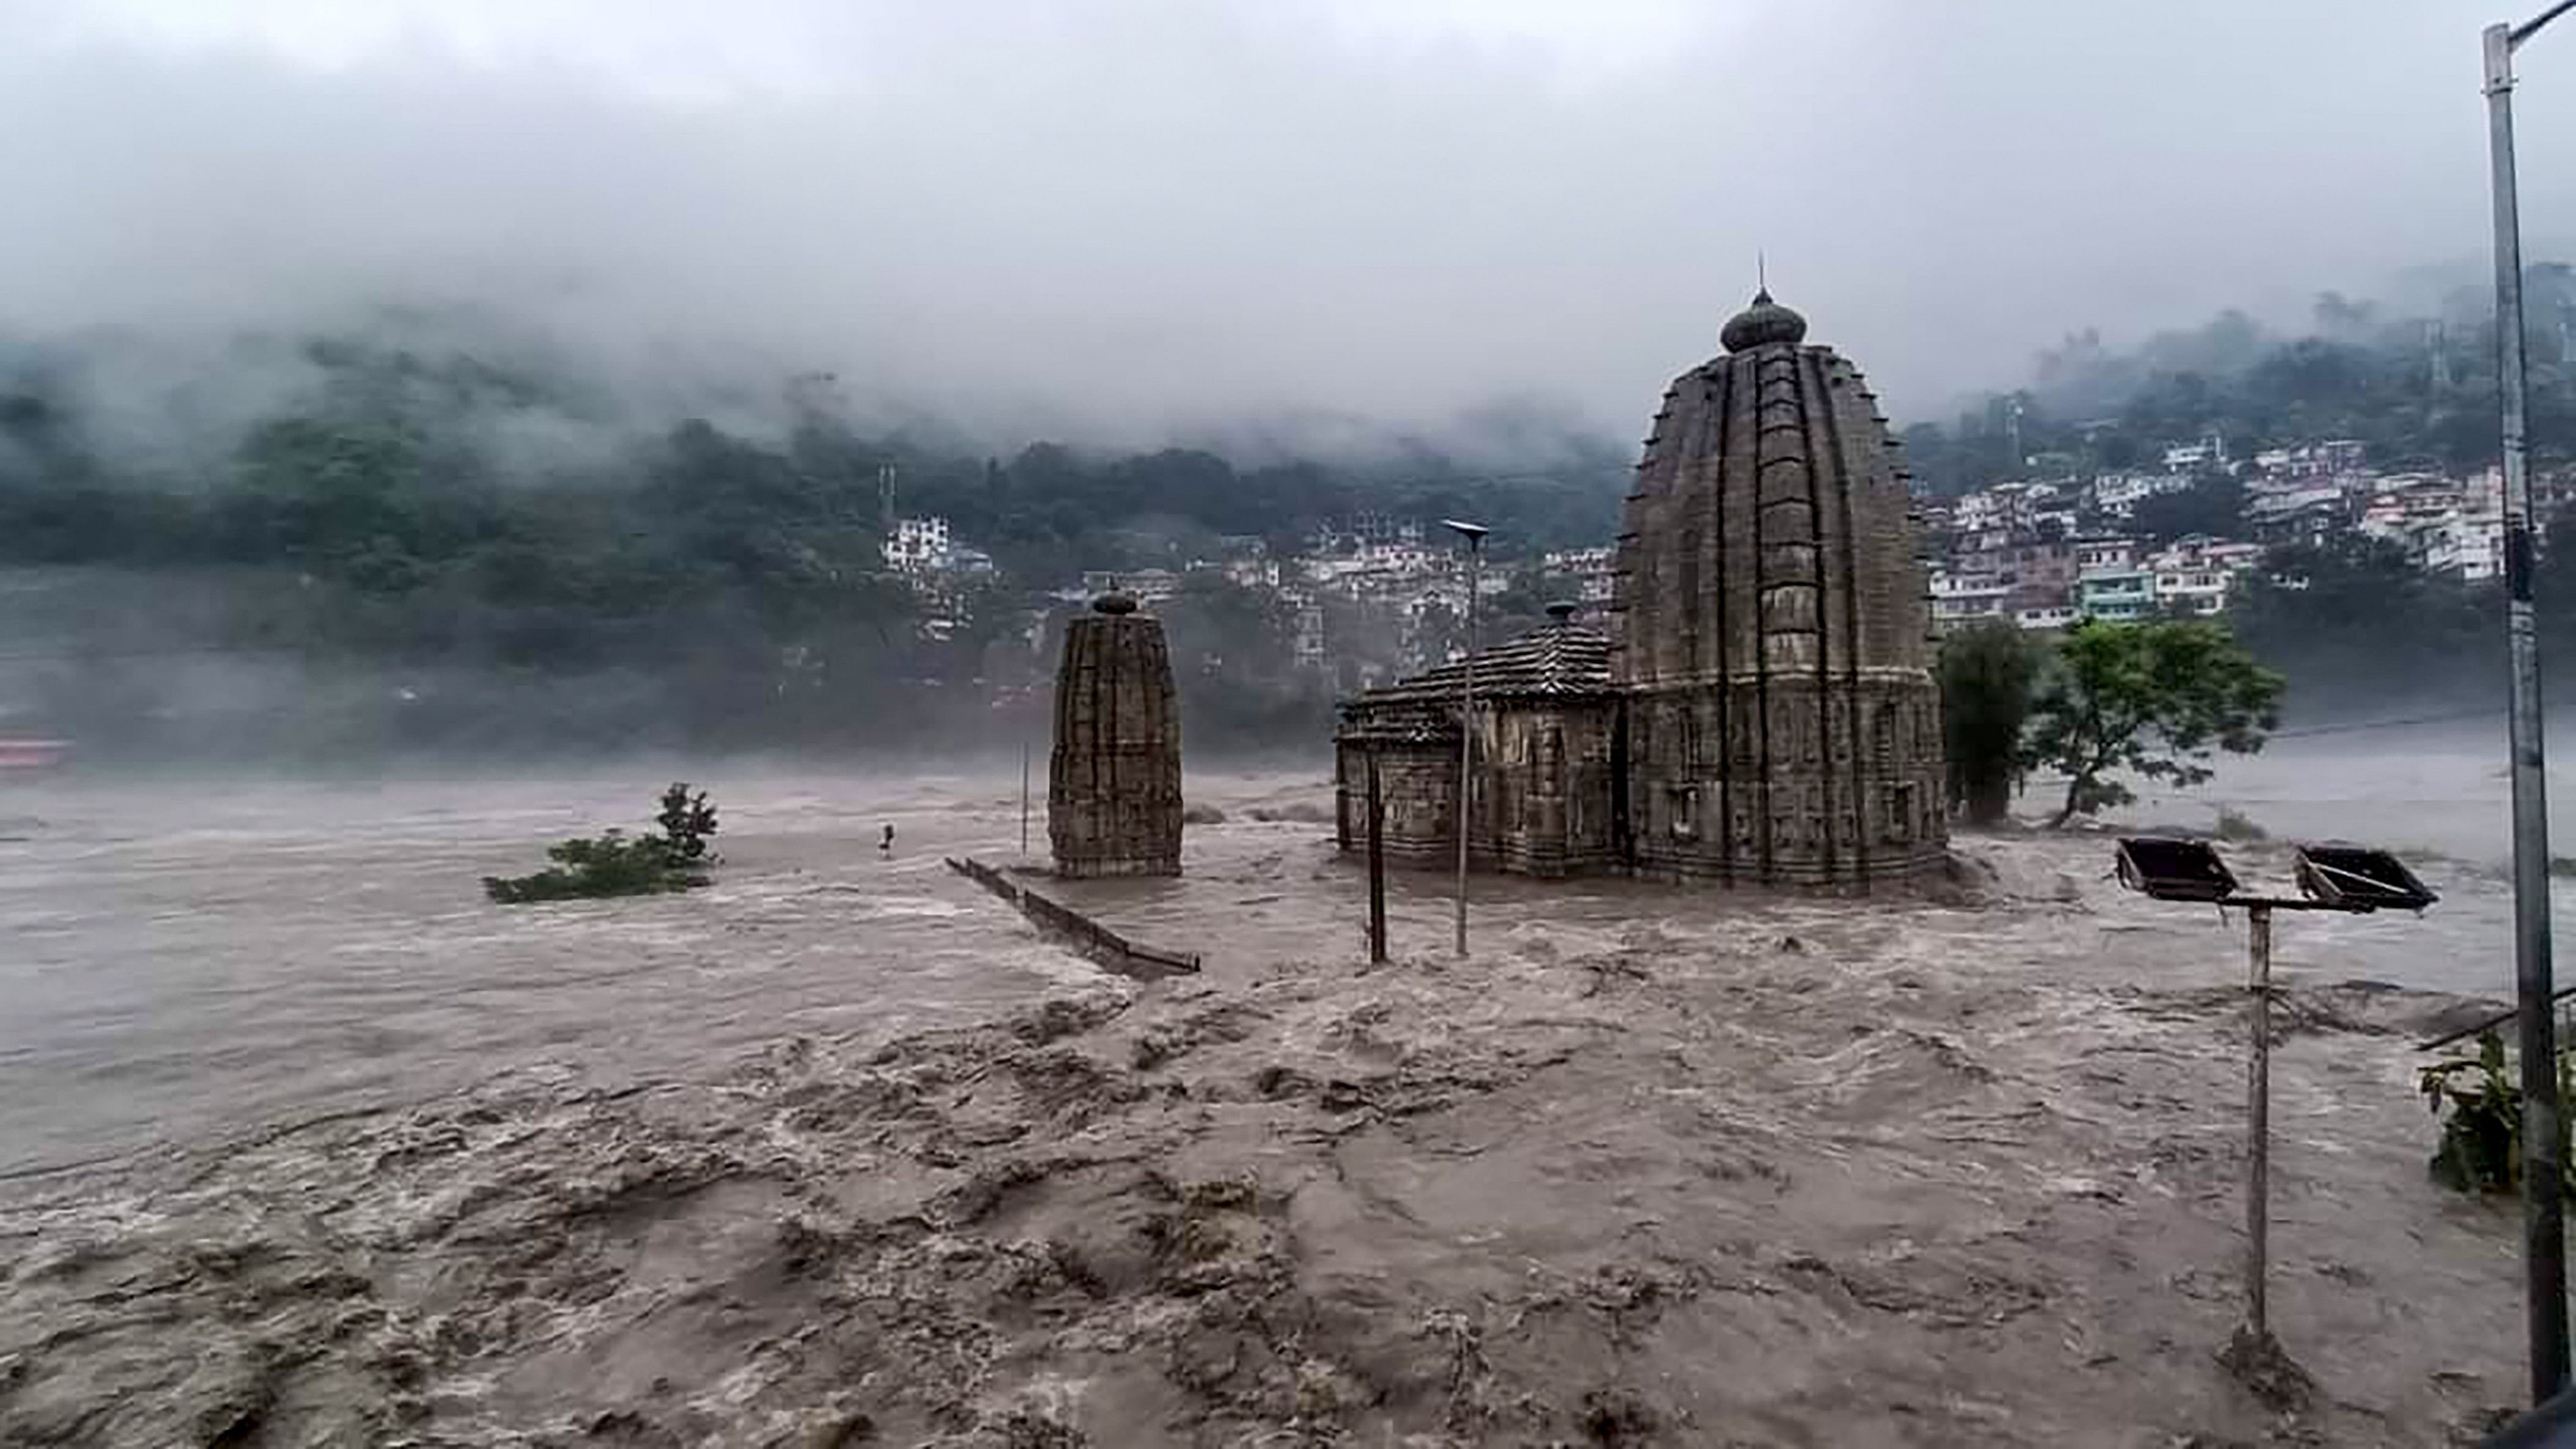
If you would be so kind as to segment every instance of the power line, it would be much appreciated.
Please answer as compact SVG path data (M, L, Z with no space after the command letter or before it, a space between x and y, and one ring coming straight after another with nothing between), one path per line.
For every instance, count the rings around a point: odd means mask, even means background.
M2502 705L2485 708L2384 720L2339 723L2273 731L2270 737L2276 739L2309 737L2410 727L2429 724L2498 719L2505 713Z
M122 649L83 649L52 651L0 652L0 663L85 661L104 659L168 658L206 655L306 655L314 651L290 646L224 645L193 645Z

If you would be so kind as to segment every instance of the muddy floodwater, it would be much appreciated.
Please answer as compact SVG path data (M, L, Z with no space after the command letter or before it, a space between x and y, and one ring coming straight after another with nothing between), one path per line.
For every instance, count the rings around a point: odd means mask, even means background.
M0 994L0 1159L19 1171L351 1106L419 1098L516 1065L565 1064L625 1079L713 1070L746 1048L795 1033L884 1036L1006 1012L1095 973L1003 920L947 876L941 853L1017 844L1017 781L759 776L714 781L725 865L710 888L681 897L503 910L485 901L478 879L539 868L546 843L614 825L647 830L663 778L641 771L568 783L525 780L318 786L292 782L0 783ZM881 825L897 826L896 851L878 852Z
M2198 791L2142 801L2133 819L2205 827L2227 803L2283 836L2366 838L2404 851L2444 900L2427 915L2282 919L2273 1319L2313 1388L2267 1399L2215 1362L2240 1309L2243 920L2118 893L2101 835L1963 837L1979 894L1865 904L1479 879L1471 960L1451 959L1445 880L1396 876L1392 964L1365 966L1360 875L1330 849L1330 789L1318 773L1193 774L1189 793L1227 818L1189 831L1183 880L1048 886L1137 938L1205 956L1202 975L1143 985L1098 972L939 861L1017 857L1017 774L866 776L693 766L724 814L715 885L677 898L496 908L477 878L533 869L547 840L644 820L668 767L550 779L315 784L44 777L0 785L0 1441L34 1444L2420 1444L2465 1441L2517 1398L2520 1320L2514 1213L2436 1189L2412 1042L2509 987L2501 752L2489 740L2289 741ZM2281 875L2279 848L2230 847L2243 873Z

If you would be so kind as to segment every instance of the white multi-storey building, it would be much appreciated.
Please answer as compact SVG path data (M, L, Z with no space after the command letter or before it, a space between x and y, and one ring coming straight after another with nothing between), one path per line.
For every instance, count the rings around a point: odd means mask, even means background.
M2124 572L2133 568L2137 560L2138 546L2134 540L2116 537L2079 538L2074 544L2076 566L2079 576L2100 573Z
M2150 497L2184 491L2193 485L2193 479L2184 474L2110 473L2097 476L2090 485L2093 507L2101 513L2119 518L2129 518L2139 503Z
M2470 582L2492 580L2502 575L2505 531L2500 511L2493 513L2458 513L2435 520L2415 531L2412 553L2425 571L2450 574Z
M1607 545L1590 548L1556 551L1545 554L1542 561L1546 573L1573 579L1580 601L1587 603L1607 603L1615 594L1617 549Z
M941 571L949 566L953 547L949 522L945 517L930 516L898 519L892 532L884 539L882 552L888 565L901 572L913 574Z
M2158 608L2180 608L2199 615L2217 614L2225 609L2232 585L2232 576L2221 568L2206 567L2194 569L2159 570L2153 574L2153 599Z
M2014 622L2020 629L2032 631L2070 628L2082 618L2081 611L2070 603L2023 608L2015 611Z
M1994 573L1954 573L1943 570L1934 572L1930 581L1933 617L1936 628L1952 628L1978 620L2005 614L2014 586Z

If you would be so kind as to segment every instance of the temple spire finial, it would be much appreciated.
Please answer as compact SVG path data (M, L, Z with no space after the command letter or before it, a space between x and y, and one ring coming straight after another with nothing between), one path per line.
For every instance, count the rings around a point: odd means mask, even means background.
M1757 300L1770 300L1767 285L1767 259L1763 250L1757 247Z
M1805 319L1793 310L1778 304L1764 285L1746 308L1727 322L1721 330L1721 343L1727 352L1733 353L1773 344L1797 344L1803 340L1807 327Z

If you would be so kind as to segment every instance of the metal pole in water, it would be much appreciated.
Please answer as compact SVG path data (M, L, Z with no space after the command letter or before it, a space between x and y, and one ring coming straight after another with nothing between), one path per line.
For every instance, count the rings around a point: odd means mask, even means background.
M1456 794L1455 954L1462 958L1468 956L1467 929L1468 880L1474 745L1474 674L1482 543L1489 530L1480 524L1444 519L1444 524L1468 543L1467 640L1463 664L1460 765Z
M2519 1061L2523 1100L2524 1220L2530 1381L2533 1403L2545 1402L2566 1386L2569 1369L2559 1104L2551 1000L2553 993L2543 721L2532 596L2534 547L2526 453L2526 376L2512 108L2512 54L2518 45L2571 6L2563 1L2519 29L2498 23L2483 31L2484 88L2489 107L2495 251L2507 627L2510 667L2510 726Z
M1463 670L1462 733L1457 828L1457 866L1455 915L1455 954L1462 958L1468 956L1467 931L1468 877L1474 777L1474 665L1481 539L1470 541L1467 644Z
M2257 1342L2267 1337L2268 1213L2269 1000L2271 969L2271 910L2264 905L2249 908L2249 1015L2252 1050L2249 1066L2249 1096L2246 1212L2248 1241L2245 1280L2248 1330Z
M1031 751L1029 743L1023 739L1020 814L1020 851L1025 856L1029 850L1030 800L1030 765Z
M1384 865L1382 837L1383 815L1377 755L1373 745L1366 754L1367 853L1369 882L1369 925L1368 932L1371 964L1383 964L1386 959L1386 911Z

